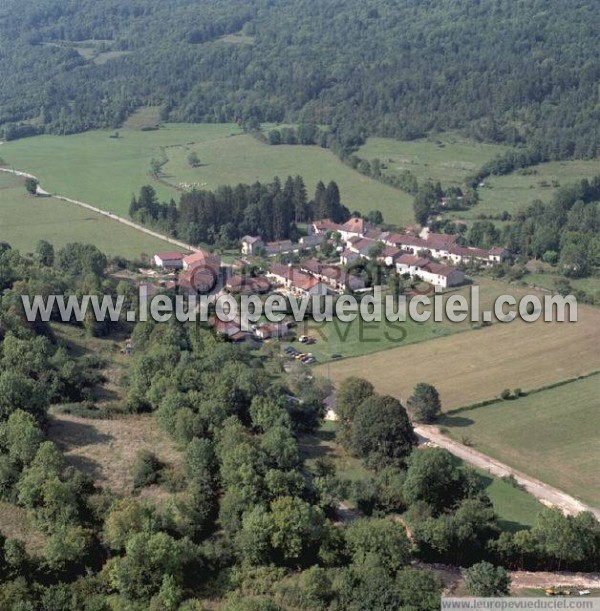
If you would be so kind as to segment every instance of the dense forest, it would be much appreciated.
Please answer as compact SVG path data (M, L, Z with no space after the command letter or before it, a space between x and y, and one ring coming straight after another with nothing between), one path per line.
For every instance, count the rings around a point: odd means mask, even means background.
M7 138L39 132L68 133L95 127L116 127L139 105L161 105L164 121L236 121L252 129L263 122L303 121L329 126L329 146L345 153L369 134L411 139L430 131L460 128L475 138L514 145L527 144L548 158L593 157L598 153L600 61L596 53L600 14L591 0L560 1L464 0L340 0L324 3L317 0L257 0L241 3L236 0L209 0L199 3L188 0L131 0L115 3L104 0L40 0L32 4L6 0L0 8L0 123Z
M237 248L239 239L245 235L259 235L265 242L292 238L297 239L300 235L295 223L327 218L337 222L347 221L350 211L342 204L339 188L333 180L327 186L320 180L316 187L314 198L309 200L303 179L299 176L293 177L289 176L283 185L278 177L268 184L258 182L251 185L240 184L234 187L222 186L215 191L195 190L182 194L178 206L173 199L168 203L160 203L153 188L147 185L141 188L138 197L132 197L129 210L130 216L139 222L149 224L193 244L207 243L226 248Z

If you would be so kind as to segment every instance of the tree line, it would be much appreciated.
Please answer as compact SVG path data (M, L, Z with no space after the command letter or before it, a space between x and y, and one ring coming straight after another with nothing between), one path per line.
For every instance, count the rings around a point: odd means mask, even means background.
M177 205L173 199L168 203L160 203L152 186L142 186L138 197L132 197L129 210L130 216L137 221L155 226L172 235L193 244L206 243L229 247L233 246L245 235L259 235L266 241L297 238L300 234L295 224L328 217L337 223L349 219L350 212L342 203L339 188L333 180L326 186L321 180L317 183L313 199L309 200L303 179L299 176L293 177L289 176L283 184L278 177L270 183L239 184L235 187L223 186L214 191L194 190L182 194Z

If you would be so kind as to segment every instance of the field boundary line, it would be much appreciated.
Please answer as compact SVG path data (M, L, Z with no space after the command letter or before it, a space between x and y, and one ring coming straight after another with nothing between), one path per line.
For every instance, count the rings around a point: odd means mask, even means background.
M488 399L478 402L457 408L443 412L442 416L458 414L493 405L499 403L504 403L513 401L533 395L537 394L544 391L557 388L593 377L600 374L600 370L594 370L594 371L575 377L562 380L536 388L527 391L518 397L514 397L511 399L502 399L497 397L492 399Z
M0 168L0 172L3 172L26 178L32 178L38 182L38 196L43 197L48 197L76 205L97 213L114 221L119 222L148 235L180 247L185 250L193 252L201 252L199 248L186 243L143 226L130 220L87 203L57 194L53 194L41 189L39 180L35 175L22 171L6 168Z

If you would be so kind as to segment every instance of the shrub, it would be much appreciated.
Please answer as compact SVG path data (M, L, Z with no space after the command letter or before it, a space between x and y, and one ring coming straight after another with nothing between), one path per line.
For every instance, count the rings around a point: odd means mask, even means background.
M500 394L500 398L503 400L507 400L511 398L511 391L508 389L504 389Z
M137 489L157 483L159 479L160 472L162 468L162 464L154 453L148 450L141 450L137 455L132 471L134 488Z

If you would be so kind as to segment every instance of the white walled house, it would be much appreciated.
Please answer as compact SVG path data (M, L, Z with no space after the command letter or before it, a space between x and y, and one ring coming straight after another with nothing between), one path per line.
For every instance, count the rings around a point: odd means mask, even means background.
M161 268L168 269L179 269L183 267L183 263L184 255L178 252L163 252L154 254L154 262L156 266Z
M256 254L259 249L264 249L265 245L261 238L258 236L251 236L247 235L242 238L241 243L241 251L243 255L252 256Z

